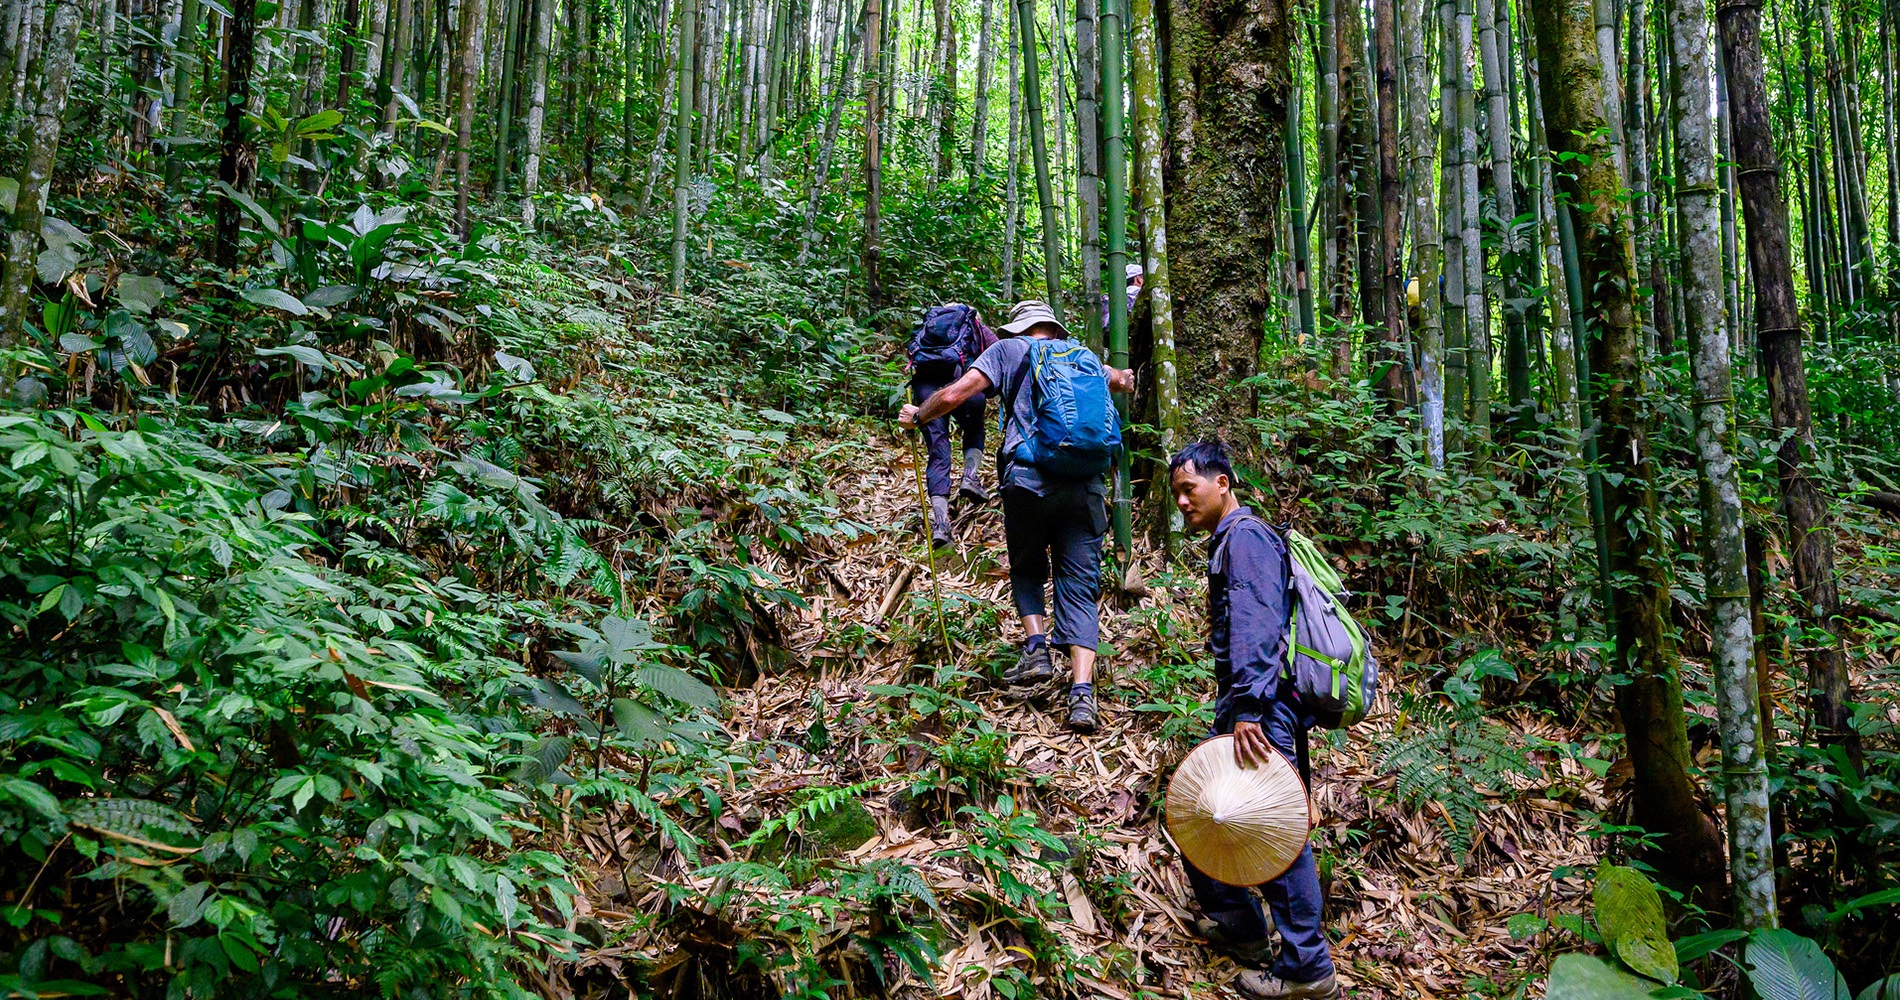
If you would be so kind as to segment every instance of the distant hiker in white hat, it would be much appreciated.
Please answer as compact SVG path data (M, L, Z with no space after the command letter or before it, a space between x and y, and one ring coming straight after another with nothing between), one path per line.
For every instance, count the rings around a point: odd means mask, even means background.
M1305 733L1315 722L1298 711L1284 669L1291 605L1291 563L1281 535L1241 503L1233 492L1234 474L1227 453L1218 442L1190 443L1169 460L1171 492L1190 532L1211 532L1207 617L1217 682L1214 735L1233 734L1236 758L1243 767L1253 766L1277 751L1294 763L1304 784L1311 785ZM1261 885L1282 945L1274 956L1261 903L1251 889L1219 882L1187 861L1186 869L1196 900L1205 915L1196 925L1212 944L1245 964L1268 964L1270 969L1247 969L1233 985L1251 998L1331 998L1338 995L1334 969L1321 924L1323 899L1310 845L1303 848L1285 873Z
M1127 314L1132 320L1136 300L1145 281L1145 273L1142 264L1130 263L1124 269L1124 273ZM1102 327L1106 331L1109 325L1110 317L1109 301L1105 292L1101 300L1101 319Z
M1133 390L1133 372L1109 368L1070 335L1045 302L1033 300L1017 303L1000 332L1005 337L980 355L961 378L935 392L922 406L904 406L899 422L907 428L939 418L981 392L1000 391L1002 440L998 463L1013 602L1026 634L1022 653L1003 679L1019 689L1034 689L1056 678L1049 646L1067 646L1070 658L1069 726L1078 732L1094 732L1098 720L1091 679L1099 637L1100 556L1108 519L1104 475L1120 453L1120 425L1109 392ZM1054 571L1054 632L1048 630L1044 588Z

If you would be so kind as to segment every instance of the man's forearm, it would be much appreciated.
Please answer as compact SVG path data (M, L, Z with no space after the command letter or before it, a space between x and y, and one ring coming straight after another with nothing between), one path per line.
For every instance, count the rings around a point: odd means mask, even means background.
M948 385L941 387L919 406L914 419L919 425L944 416L957 408L977 393L988 387L988 379L979 372L972 371Z

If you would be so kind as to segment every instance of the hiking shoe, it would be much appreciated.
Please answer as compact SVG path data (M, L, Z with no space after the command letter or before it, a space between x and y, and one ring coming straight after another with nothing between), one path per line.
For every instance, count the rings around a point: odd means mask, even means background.
M1338 994L1336 976L1330 973L1315 982L1297 982L1287 981L1258 970L1245 970L1234 980L1233 985L1243 996L1263 1000L1331 1000Z
M1070 729L1083 734L1093 734L1097 728L1097 711L1095 698L1092 688L1078 685L1071 687L1068 700L1069 710L1068 724Z
M1240 941L1231 936L1221 924L1207 917L1197 917L1193 922L1194 931L1205 939L1213 950L1250 969L1256 969L1268 966L1274 957L1271 935L1272 924L1270 914L1267 918L1267 935L1253 941Z
M1046 643L1022 653L1016 663L1004 671L1003 678L1007 685L1026 688L1047 682L1056 674L1049 647Z
M975 504L987 504L992 497L976 479L966 478L959 487L959 497Z
M931 539L933 548L944 548L952 543L952 522L949 511L949 498L945 496L931 496L930 501L930 511Z

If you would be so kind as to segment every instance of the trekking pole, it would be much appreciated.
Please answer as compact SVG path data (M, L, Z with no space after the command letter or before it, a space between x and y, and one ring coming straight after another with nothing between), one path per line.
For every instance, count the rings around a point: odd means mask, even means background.
M926 541L926 550L937 620L946 658L954 667L954 651L949 641L939 580L935 565L935 544L930 538L930 520L932 512L929 503L925 478L924 465L925 460L920 442L921 434L921 429L912 440L913 459L916 471L917 487L922 517L923 534Z

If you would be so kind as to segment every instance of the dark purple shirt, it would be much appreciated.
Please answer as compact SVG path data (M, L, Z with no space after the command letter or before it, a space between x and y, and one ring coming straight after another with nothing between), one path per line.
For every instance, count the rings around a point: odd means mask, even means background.
M1233 722L1259 722L1276 696L1285 660L1287 634L1290 622L1290 566L1283 538L1244 505L1224 517L1213 533L1208 571L1208 649L1214 655L1217 686L1216 719L1231 717Z

